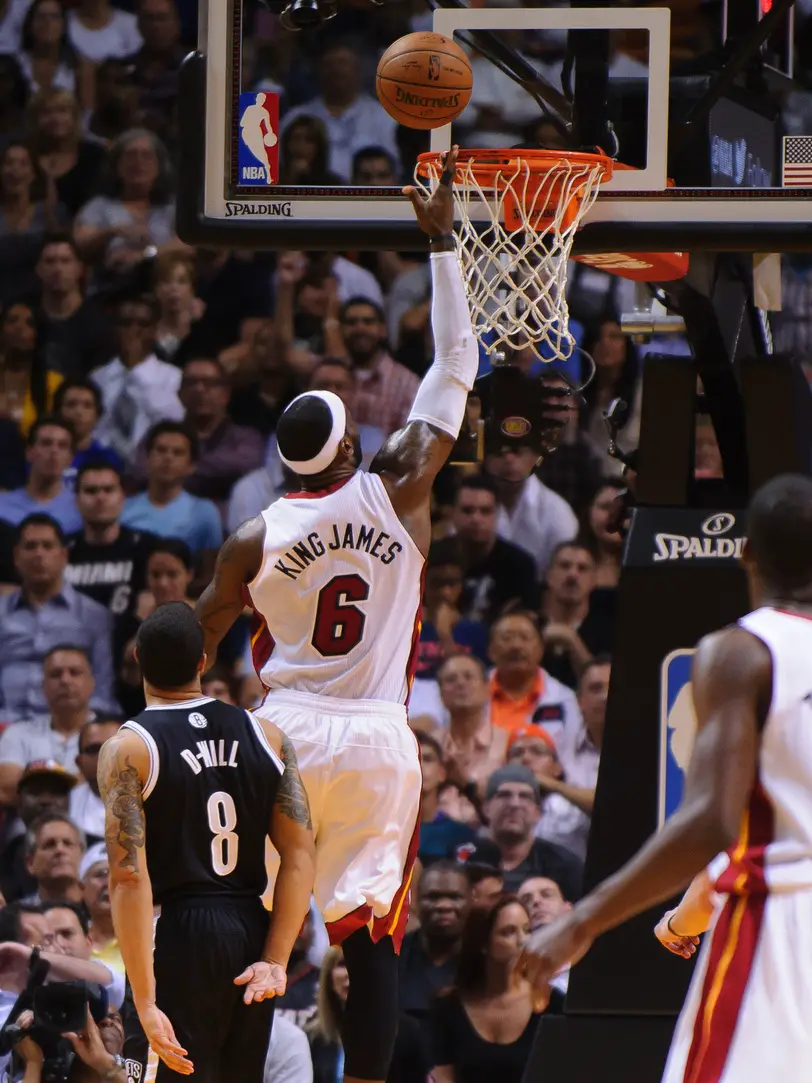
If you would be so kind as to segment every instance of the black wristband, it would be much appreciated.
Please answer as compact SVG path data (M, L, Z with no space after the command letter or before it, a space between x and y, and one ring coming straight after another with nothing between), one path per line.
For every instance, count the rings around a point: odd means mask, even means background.
M450 232L448 233L443 233L429 238L429 243L432 244L448 241L454 241L454 234Z

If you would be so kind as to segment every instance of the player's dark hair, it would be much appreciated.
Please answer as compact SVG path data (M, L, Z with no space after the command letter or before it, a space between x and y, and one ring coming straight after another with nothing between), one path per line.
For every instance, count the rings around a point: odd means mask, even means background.
M71 442L71 448L75 450L76 440L75 433L71 423L61 418L55 414L45 414L37 418L29 432L27 440L27 445L29 448L35 445L41 430L48 427L56 427L65 431L69 434Z
M333 415L327 403L316 395L305 395L294 402L287 408L278 422L276 432L278 449L285 458L294 462L302 462L312 459L320 453L330 436L333 426Z
M343 322L349 309L355 307L363 305L374 310L380 322L385 322L385 313L381 306L369 298L362 295L356 295L347 300L340 308L340 314L339 318Z
M114 472L123 488L123 473L120 467L113 462L100 456L84 460L82 464L77 470L75 478L75 491L79 492L81 488L81 484L82 480L87 473L94 472L109 471Z
M163 435L180 435L188 439L191 458L193 462L197 462L199 455L199 440L195 431L184 422L165 420L158 422L150 428L146 436L145 445L147 453L151 452L158 438Z
M53 410L56 415L61 415L65 398L68 392L75 389L80 389L90 392L93 396L96 413L99 418L103 411L102 399L100 390L94 382L88 379L81 379L77 378L64 381L55 392L53 402Z
M765 585L781 593L792 593L812 586L812 478L797 474L784 474L771 479L756 492L749 505L747 530L748 550Z
M457 502L460 493L465 489L490 493L498 502L498 490L495 481L489 475L483 474L474 474L462 478L457 485L455 492L455 502Z
M51 528L54 532L61 546L65 547L66 541L66 535L60 523L51 516L43 512L35 512L25 517L17 527L15 544L20 543L26 530L30 527L37 526L43 526Z
M136 653L143 678L154 688L164 690L180 688L193 682L197 674L200 661L204 651L204 636L203 631L192 610L185 602L170 602L158 607L140 626L136 636Z
M90 920L87 910L84 905L66 899L48 902L42 905L42 912L45 913L57 909L68 910L74 913L78 920L85 936L89 934Z
M179 561L187 571L192 571L194 566L193 558L191 550L187 543L180 539L174 538L161 538L152 544L147 559L147 566L154 554L168 554Z

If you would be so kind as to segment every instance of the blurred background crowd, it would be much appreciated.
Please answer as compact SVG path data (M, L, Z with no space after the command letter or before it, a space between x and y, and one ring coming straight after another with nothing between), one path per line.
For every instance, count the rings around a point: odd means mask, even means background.
M111 922L96 764L101 744L144 705L132 644L139 623L160 603L195 599L208 581L223 537L296 485L278 457L273 431L282 409L303 388L332 390L344 399L359 422L366 465L388 435L403 424L432 355L429 262L417 253L220 252L190 249L174 233L178 66L196 37L197 0L0 0L0 807L0 1023L8 1012L32 947L77 961L76 977L93 961L108 969L111 1004L126 1014L122 969ZM401 959L402 1031L390 1080L425 1083L433 1067L437 1083L519 1082L538 1017L508 978L528 931L550 922L577 900L600 752L610 671L621 540L608 526L621 479L608 453L603 411L616 396L631 404L624 446L635 447L643 351L690 353L679 335L638 348L620 332L619 315L631 305L630 283L573 264L568 295L576 336L595 361L596 377L573 406L558 451L537 467L530 451L490 456L481 467L447 467L436 485L418 670L410 706L424 767L423 810L412 916ZM405 182L426 134L400 129L380 108L370 89L378 56L399 34L431 25L422 0L388 6L374 21L352 3L319 35L285 35L266 11L253 11L245 37L243 90L276 90L281 96L280 183L389 185ZM339 949L327 950L324 929L314 915L297 944L268 1059L267 1083L332 1083L341 1077L340 1021L348 980ZM496 146L556 137L513 83L474 57L475 94L459 125L462 143ZM250 616L247 612L225 641L204 693L251 708L263 695L251 659ZM812 260L784 258L785 305L772 324L777 347L812 351ZM812 2L798 8L796 86L784 105L787 132L809 131L812 103ZM686 71L716 49L712 3L678 4ZM103 1078L105 1058L122 1047L117 1014L78 1046L74 1078ZM698 417L695 468L704 477L719 477L722 465L710 420ZM539 34L516 43L544 69L556 47ZM25 1042L15 1078L41 1079L41 1054ZM636 60L618 49L614 63L633 76ZM567 979L563 974L549 1010L559 1010Z

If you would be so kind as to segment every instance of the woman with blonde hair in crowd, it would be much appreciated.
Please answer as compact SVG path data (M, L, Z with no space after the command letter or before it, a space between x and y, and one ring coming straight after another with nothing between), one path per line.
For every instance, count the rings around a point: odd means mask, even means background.
M331 947L325 954L321 967L317 998L317 1013L305 1028L309 1038L313 1065L313 1083L338 1083L343 1077L343 1050L341 1042L341 1032L344 1010L349 993L349 978L341 947ZM386 1083L428 1083L430 1076L430 1064L417 1021L402 1013L399 1017L399 1028L392 1062Z
M432 1025L434 1040L434 1083L521 1083L532 1047L540 1013L534 1012L529 982L515 978L514 968L530 932L529 916L516 896L503 896L491 909L472 909L465 924L457 967L457 978L453 989L435 1000L432 1015ZM563 1006L563 995L554 990L548 1010L560 1011Z
M163 357L170 361L175 354L182 341L187 337L194 321L200 318L205 307L195 292L195 271L192 259L184 253L169 251L156 258L153 278L155 295L159 308L159 316L156 341Z
M72 217L93 195L106 158L105 148L98 142L84 139L81 109L77 100L70 91L57 87L40 91L28 105L28 124L31 145L38 167L55 185L57 198Z

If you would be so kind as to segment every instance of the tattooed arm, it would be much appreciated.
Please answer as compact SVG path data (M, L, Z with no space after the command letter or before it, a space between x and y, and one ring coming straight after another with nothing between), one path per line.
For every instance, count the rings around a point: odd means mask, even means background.
M123 729L104 744L99 757L98 776L100 794L105 806L105 837L109 866L111 906L115 931L138 1015L151 1047L169 1067L181 1074L190 1074L192 1067L177 1042L170 1021L157 1009L153 960L153 899L145 848L146 829L143 802L143 787L149 773L149 754L145 743L134 731Z
M285 972L291 952L309 910L315 875L315 849L309 801L300 776L295 752L292 743L272 722L258 718L270 743L284 764L284 772L278 782L276 797L268 833L271 841L280 856L280 865L273 894L273 910L261 962L250 967L235 980L246 987L244 998L246 1003L285 993ZM269 759L269 771L274 769Z
M262 517L258 516L245 522L225 541L218 554L212 581L203 592L197 603L195 613L205 633L205 650L209 666L214 664L219 644L244 608L243 586L254 579L261 566L263 553L265 526Z

